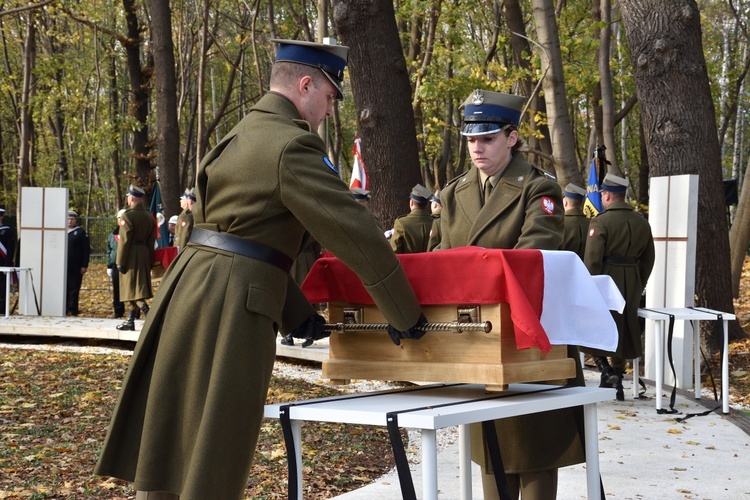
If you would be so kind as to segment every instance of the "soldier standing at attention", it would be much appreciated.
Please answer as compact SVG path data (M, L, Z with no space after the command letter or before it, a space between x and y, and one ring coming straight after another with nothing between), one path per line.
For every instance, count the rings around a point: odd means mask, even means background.
M17 239L15 230L4 224L3 219L6 211L0 207L0 267L14 267L14 259ZM6 299L6 280L10 277L5 273L0 273L0 315L5 315Z
M78 214L73 210L68 210L67 257L66 308L67 315L72 316L78 316L79 312L79 294L84 274L87 272L90 258L90 241L85 229L78 226L77 222Z
M409 198L410 213L397 218L394 223L393 233L390 242L393 251L398 254L414 253L427 251L429 236L433 221L428 205L431 194L424 186L418 184L413 187Z
M277 325L297 338L325 338L324 322L288 273L308 234L358 274L371 297L392 326L389 335L401 338L421 338L426 321L406 275L367 208L357 203L326 154L326 146L316 130L333 111L333 101L344 97L341 89L349 47L288 40L274 40L279 46L271 72L269 90L203 160L197 172L195 222L191 239L171 264L160 285L136 347L95 473L135 482L136 499L237 500L243 496L260 429L275 357Z
M646 219L633 211L632 207L625 201L628 183L627 179L607 173L602 184L602 204L605 211L590 221L584 258L584 262L592 275L609 275L617 286L626 302L623 314L611 311L619 333L617 352L607 352L584 348L580 349L593 356L601 374L601 387L616 387L616 400L624 400L622 381L627 359L633 359L642 356L641 330L637 314L642 294L654 265L655 253L653 238L650 226ZM612 356L612 365L607 361L607 356Z
M439 245L441 236L440 221L440 215L442 208L442 204L440 198L440 190L438 189L430 198L430 202L431 213L433 220L430 232L427 251L432 251Z
M533 249L558 250L563 240L563 214L561 189L553 177L534 165L529 164L519 150L523 143L517 132L525 97L476 89L463 104L464 114L462 129L474 167L448 183L441 192L441 249L471 245L499 249ZM563 409L495 421L510 498L543 500L556 498L558 468L583 462L584 455L573 409ZM482 466L484 499L496 499L500 497L481 425L475 423L472 427L472 459ZM573 385L585 385L577 349L570 345L567 355L576 362L576 378L570 380Z
M180 199L180 205L183 210L178 216L174 236L174 246L177 246L181 250L186 246L190 239L191 234L194 222L192 211L193 204L197 201L193 187L185 190L183 195Z
M151 269L153 265L156 233L156 226L154 218L144 205L145 190L131 184L127 191L127 201L129 208L124 211L118 220L119 228L119 239L116 258L117 269L120 273L120 301L130 303L130 312L125 322L117 326L118 330L135 331L134 321L140 310L146 318L149 310L146 300L153 297L151 285Z
M584 189L574 184L569 183L563 192L563 203L565 211L564 218L564 237L561 249L575 252L583 261L589 225L589 219L584 215L582 208L586 193Z

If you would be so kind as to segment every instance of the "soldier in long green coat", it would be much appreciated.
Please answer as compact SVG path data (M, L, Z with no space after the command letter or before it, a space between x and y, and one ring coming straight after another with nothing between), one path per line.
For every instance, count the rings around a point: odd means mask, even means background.
M591 275L607 274L612 278L626 302L623 314L613 311L612 314L618 329L619 339L616 353L585 348L581 350L594 356L598 367L602 373L602 385L615 384L617 400L624 400L622 380L627 359L633 359L642 356L641 330L637 313L643 291L653 268L655 257L654 244L650 226L644 217L634 212L632 208L625 200L628 182L624 178L607 173L602 184L602 201L604 212L590 221L584 261ZM612 356L612 364L608 364L607 356ZM615 376L614 381L609 377L613 371Z
M391 246L395 253L400 254L417 253L427 251L429 238L433 220L428 204L431 193L423 186L418 184L413 187L409 197L410 212L397 218L394 222L393 233L390 240Z
M151 282L151 269L153 265L156 233L156 220L143 204L145 193L140 187L130 185L127 192L128 207L118 219L119 231L119 239L116 258L117 269L120 274L119 285L121 302L129 302L131 307L126 321L115 328L121 330L135 330L134 321L140 311L144 316L150 311L146 300L153 297Z
M192 212L193 205L196 201L196 198L193 187L189 189L186 189L180 199L180 204L183 211L179 214L175 228L174 245L182 249L186 246L189 241L194 223L194 218Z
M275 41L279 46L271 74L270 89L204 159L197 173L195 223L190 243L169 266L140 335L95 473L134 482L138 493L160 491L182 500L241 499L258 436L275 356L277 327L300 333L299 339L325 337L318 315L289 274L290 266L310 235L357 273L374 301L401 338L418 338L425 319L405 273L369 210L356 202L326 154L326 146L315 130L332 111L334 99L343 97L340 91L348 47L289 41Z
M438 250L470 245L504 249L559 249L563 238L563 213L561 189L552 176L527 162L518 149L523 143L518 136L517 128L525 98L477 89L465 102L462 135L467 137L468 148L474 167L464 174L449 182L441 192L442 209L441 214L442 237ZM585 460L573 409L565 409L495 421L502 458L512 498L550 499L557 495L557 468L583 462ZM484 499L495 499L499 497L481 425L473 425L472 430L472 459L482 466ZM577 377L573 384L584 385L577 348L570 347L567 354L577 362Z
M440 197L440 190L436 190L434 194L430 198L430 207L433 220L429 236L427 251L432 251L438 247L441 239L441 234L440 215L442 208L442 203Z
M564 216L564 237L561 249L575 252L583 261L589 225L589 220L584 214L582 209L586 193L584 189L574 184L569 183L563 192L563 202L565 211Z

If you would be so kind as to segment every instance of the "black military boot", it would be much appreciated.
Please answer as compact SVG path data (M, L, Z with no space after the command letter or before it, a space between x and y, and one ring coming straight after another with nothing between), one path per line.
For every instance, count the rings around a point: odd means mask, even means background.
M602 356L595 356L594 360L601 374L600 388L613 388L620 378L618 376L610 365L606 357Z
M622 382L624 371L621 369L614 369L615 373L618 377L618 380L615 385L616 393L616 401L624 401L624 390Z
M136 312L135 310L131 310L125 322L115 328L122 331L134 331L135 329L134 323Z
M282 336L282 338L280 342L281 345L290 346L294 346L294 341L292 336L290 335L285 335L287 336Z
M144 319L145 319L149 311L149 307L147 304L143 304L145 305L141 306L140 311L142 312Z

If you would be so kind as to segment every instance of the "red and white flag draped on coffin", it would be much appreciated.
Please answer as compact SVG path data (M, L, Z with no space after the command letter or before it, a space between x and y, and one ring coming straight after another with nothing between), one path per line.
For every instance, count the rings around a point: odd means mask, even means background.
M584 265L574 253L531 250L502 250L477 247L464 247L436 252L397 255L420 303L424 305L459 304L489 304L505 302L509 304L515 331L516 346L520 349L537 347L544 353L548 352L552 344L571 344L614 350L617 344L617 330L608 309L621 309L617 297L622 300L610 278L604 276L598 285L588 273ZM325 256L316 261L302 286L302 290L311 303L338 301L362 304L374 303L356 275L342 262L335 257Z

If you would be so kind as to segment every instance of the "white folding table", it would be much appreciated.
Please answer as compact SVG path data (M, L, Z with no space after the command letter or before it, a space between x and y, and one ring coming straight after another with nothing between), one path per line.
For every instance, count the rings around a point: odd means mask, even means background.
M28 267L0 267L0 273L5 273L6 283L6 291L5 298L6 302L5 307L5 318L8 318L10 314L10 306L9 308L10 301L11 273L16 272L25 272L25 279L24 286L27 291L29 289L32 268ZM23 314L28 316L28 301L24 301L24 309Z
M506 392L487 393L481 384L438 384L400 390L350 395L265 406L265 417L280 418L283 411L288 412L296 451L298 498L302 497L301 422L306 421L330 422L387 426L387 415L398 413L398 427L420 429L422 443L423 499L436 500L438 488L436 430L459 425L459 450L461 493L461 500L471 499L471 452L469 424L570 407L583 406L588 499L600 499L600 487L596 403L611 400L611 390L585 387L561 387L539 384L511 384Z
M701 399L700 360L700 336L699 321L723 321L722 373L721 377L722 389L722 410L724 414L729 414L729 380L728 357L728 321L736 319L734 314L699 307L689 308L651 308L641 308L637 311L639 316L655 322L655 345L656 375L655 379L656 407L657 411L662 410L662 390L664 375L664 362L663 357L664 333L671 316L676 320L691 321L693 328L692 338L693 342L694 374L694 394L696 399ZM633 386L636 387L638 383L638 371L636 366L634 370Z

